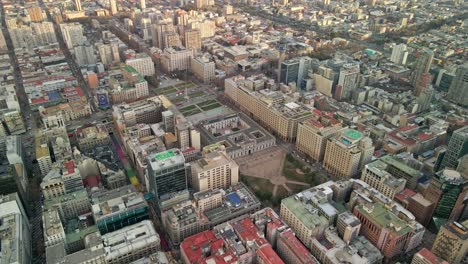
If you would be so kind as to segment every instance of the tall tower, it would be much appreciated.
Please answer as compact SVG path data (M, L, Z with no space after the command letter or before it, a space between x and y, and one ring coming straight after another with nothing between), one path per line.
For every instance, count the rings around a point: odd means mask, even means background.
M140 9L142 10L146 9L146 1L144 0L140 0L139 5L140 3Z
M110 4L110 9L111 15L113 15L117 14L117 7L116 0L109 0Z
M446 153L442 162L441 168L449 167L453 169L457 168L458 160L459 159L468 153L468 126L459 129L454 132L450 140Z
M451 84L447 97L451 100L464 106L468 106L468 63L465 63L465 64L458 67L456 73L456 75Z
M281 81L281 69L285 54L287 45L284 41L285 40L281 39L279 44L278 47L279 52L278 67L278 72L277 79L278 85Z
M454 222L448 223L441 228L435 240L432 248L432 252L439 257L451 263L462 263L464 257L468 249L468 219L462 223Z
M74 0L75 7L76 11L82 11L81 2L81 0Z
M416 88L421 84L421 80L420 80L423 74L428 73L433 60L434 54L432 50L425 48L423 48L423 49L417 52L416 51L415 57L416 55L416 60L414 64L413 71L411 78L411 82L412 86Z
M402 43L402 44L395 45L392 50L392 53L390 59L393 63L404 65L406 64L406 62L408 54L407 47L406 45Z

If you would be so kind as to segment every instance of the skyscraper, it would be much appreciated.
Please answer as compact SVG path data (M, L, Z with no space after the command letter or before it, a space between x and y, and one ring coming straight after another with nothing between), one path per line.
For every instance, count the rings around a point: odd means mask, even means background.
M406 64L407 57L408 55L407 46L404 44L398 44L393 47L392 52L390 59L393 63L404 65Z
M110 11L111 15L113 15L117 14L117 7L116 0L109 0L110 7Z
M198 50L201 49L201 34L199 29L187 29L189 30L185 30L184 47L185 45L186 49L194 49Z
M420 85L421 80L420 80L422 75L429 72L430 67L432 63L434 55L433 51L427 48L423 48L415 54L416 60L414 63L412 76L410 81L413 87L416 88Z
M142 9L142 10L146 9L146 1L145 0L141 0L139 1L140 9Z
M75 8L76 11L82 11L81 2L81 0L74 0Z
M455 102L464 106L468 106L468 63L465 63L465 64L458 67L456 72L456 76L454 80L452 81L447 97Z
M447 150L442 162L441 167L442 168L448 167L453 169L457 168L458 160L466 154L468 154L468 126L459 129L453 132L452 136L449 143Z
M353 91L357 88L358 84L358 79L360 71L359 64L353 63L347 63L342 66L340 72L337 87L335 91L335 98L339 100L345 100L350 98Z
M187 183L185 159L180 150L176 149L172 149L165 151L148 155L147 159L148 165L148 173L149 189L155 196L157 202L164 200L171 194L182 191L187 189Z
M285 61L281 64L280 81L281 82L287 85L292 82L295 82L297 87L303 88L306 86L303 82L311 66L312 59L309 57L299 57Z
M439 257L447 261L452 264L457 264L462 263L463 259L468 251L468 220L465 220L463 223L453 222L448 223L441 228L435 240L432 248L432 252Z

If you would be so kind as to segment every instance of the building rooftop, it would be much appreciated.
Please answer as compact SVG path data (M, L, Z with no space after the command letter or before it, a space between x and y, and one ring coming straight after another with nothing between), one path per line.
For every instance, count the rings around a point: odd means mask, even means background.
M426 248L423 248L415 254L413 258L417 258L424 259L426 264L449 264L448 262L436 256L436 255Z
M212 230L208 230L194 235L187 238L181 243L180 247L186 256L190 263L218 263L222 264L226 263L236 263L238 260L237 256L227 247L224 247L224 242L222 238L218 238Z
M302 201L295 196L291 196L286 198L282 200L282 204L288 208L308 229L312 229L321 226L328 226L328 220L323 216L319 215L317 208L311 204L304 201Z
M410 176L414 178L418 178L421 177L421 172L409 166L402 161L395 157L390 155L386 155L382 157L379 160L384 162L398 169L399 170L404 172Z
M180 165L185 164L185 159L182 152L180 150L176 149L172 149L157 153L155 153L151 154L147 156L148 164L152 169L154 171L158 171L175 166L179 166Z
M136 191L135 187L132 185L128 185L117 189L106 191L101 192L93 195L92 200L92 211L96 221L105 218L127 211L134 208L147 207L148 205L142 193Z
M298 259L301 259L302 263L317 264L321 263L310 253L310 252L299 240L294 234L292 230L290 229L280 233L279 237L281 237L285 242L285 244L293 254L295 254Z
M3 196L0 195L0 243L1 247L0 254L0 263L26 263L30 261L27 259L23 259L24 251L27 251L27 255L31 254L28 249L24 248L25 244L23 236L29 236L29 234L24 234L25 231L29 232L29 228L24 230L22 229L29 225L24 210L16 193Z
M64 229L61 222L59 215L57 210L54 210L50 211L44 211L43 214L44 234L44 236L49 237L57 235L64 233Z
M60 196L45 200L44 203L44 210L51 210L55 207L54 206L60 203L63 203L68 202L72 200L80 200L88 198L88 194L85 188L71 193L65 194Z
M158 234L155 230L153 224L150 220L145 220L135 224L131 225L120 229L116 231L108 233L102 236L103 241L107 259L116 259L120 256L126 255L133 251L137 251L150 245L156 246L160 244L160 239Z
M357 210L368 218L368 219L381 228L385 228L390 230L396 233L400 236L412 231L412 229L406 222L402 220L388 209L381 204L377 203L372 204L367 205L363 204L355 206L355 210Z

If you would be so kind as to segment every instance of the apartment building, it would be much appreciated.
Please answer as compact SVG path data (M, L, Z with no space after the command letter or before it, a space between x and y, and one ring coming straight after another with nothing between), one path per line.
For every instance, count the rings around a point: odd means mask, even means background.
M366 164L362 172L361 180L367 183L372 187L376 189L383 194L391 199L397 194L404 190L406 184L406 180L401 178L396 178L386 171L387 164L379 160L377 160L367 164Z

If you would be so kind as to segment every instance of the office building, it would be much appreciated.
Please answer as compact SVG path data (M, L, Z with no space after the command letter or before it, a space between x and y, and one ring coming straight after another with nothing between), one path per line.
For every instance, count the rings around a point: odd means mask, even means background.
M394 45L390 59L390 61L396 64L405 65L407 60L408 54L407 46L404 44L396 44L398 45Z
M281 67L280 78L280 82L284 83L284 84L288 85L292 82L296 83L296 86L302 89L306 87L305 79L307 78L309 70L311 69L312 59L309 57L298 57L282 62Z
M82 11L81 2L81 0L74 0L75 10L76 11Z
M417 50L415 55L416 59L413 65L413 70L410 81L413 87L416 89L420 86L421 86L421 79L423 75L429 73L430 67L432 63L434 56L434 52L431 50L427 48L422 48L424 49Z
M130 263L139 259L143 256L148 256L160 250L160 239L158 234L155 230L153 224L150 220L144 220L140 222L106 234L102 236L105 252L106 250L106 261L110 264L123 264Z
M419 181L423 176L419 169L412 166L410 161L406 160L401 157L397 155L386 155L378 159L387 164L386 171L388 172L396 178L402 178L406 180L406 188L412 189L416 189L417 185Z
M34 6L27 8L28 14L30 18L31 22L42 22L44 18L43 15L42 10L40 6Z
M426 248L423 248L414 255L412 260L411 264L449 264L448 262L438 257L433 253Z
M172 31L162 32L162 44L161 49L163 50L167 48L180 48L181 46L181 42L179 34L175 32Z
M383 257L379 250L368 241L368 240L361 236L357 237L349 244L345 243L338 235L337 230L331 227L324 231L324 237L316 237L312 238L311 252L317 258L320 263L327 264L356 263L378 264L382 263Z
M188 188L187 183L186 168L185 159L181 151L177 149L171 149L166 151L157 153L150 154L147 156L148 170L149 190L154 194L156 201L160 202L166 199L168 195L186 190Z
M92 196L92 211L95 222L101 234L104 234L115 231L124 227L138 223L149 218L149 209L148 204L142 193L136 191L135 187L131 185L127 185L127 186L117 189L106 191L102 191Z
M144 0L140 0L139 2L139 6L141 10L147 9L146 8L146 1Z
M175 133L175 119L173 111L167 110L163 112L162 113L162 119L164 131L168 133Z
M416 221L420 223L424 226L428 226L430 224L435 207L435 203L425 198L421 193L417 193L409 189L405 189L405 190L395 195L395 200L401 204L415 216Z
M15 170L14 175L18 176L17 181L19 184L21 190L26 192L28 189L28 177L26 167L22 140L20 136L12 135L6 137L6 156L8 163L12 166L11 168Z
M186 29L184 35L184 45L186 49L190 49L199 50L201 49L201 33L199 29Z
M442 161L441 168L446 168L444 167L455 169L458 165L459 159L468 153L468 126L465 126L454 131L448 145L447 150Z
M341 178L349 178L357 175L358 173L372 158L374 150L371 139L365 136L359 131L351 129L348 129L341 132L339 135L329 138L327 142L324 158L324 168L330 173Z
M152 43L153 45L154 46L162 49L163 45L163 34L167 32L175 32L175 30L174 26L171 21L166 21L162 20L164 21L160 21L156 24L153 24L151 28Z
M287 95L279 91L270 90L267 85L274 85L274 80L266 78L263 74L248 77L238 76L226 79L225 82L225 93L229 99L239 106L246 114L251 116L263 126L271 130L284 140L290 142L295 142L297 135L297 129L299 122L306 120L311 115L310 108L299 102L295 102Z
M83 29L81 24L77 23L69 23L67 24L60 24L60 29L64 40L66 44L68 49L73 49L73 47L77 46L82 45L85 43L86 39L84 35L83 34Z
M202 191L218 189L225 189L235 184L239 181L239 167L233 159L229 157L223 149L217 149L219 150L208 151L204 151L201 159L191 163L191 187L196 191Z
M112 16L116 15L118 11L117 6L116 0L109 0L110 10L110 12Z
M406 180L401 178L396 178L392 175L386 171L387 164L379 160L374 161L365 165L360 179L379 191L380 192L391 199L397 194L404 190L406 184Z
M302 243L300 242L291 229L287 229L287 230L280 233L278 235L276 250L278 254L281 258L286 264L317 264L319 263L316 259Z
M161 57L161 62L163 69L167 72L171 73L175 71L184 71L190 69L190 63L193 56L193 50L187 49L179 49L169 48L165 49Z
M463 263L465 257L468 251L468 220L466 220L462 223L460 223L451 221L441 227L433 244L432 251L435 255L443 259L452 264L459 264Z
M335 98L338 100L348 100L351 98L351 94L358 88L358 84L360 72L360 68L359 64L355 63L345 63L341 68L339 74L338 82L336 86L335 93Z
M97 61L94 52L94 50L93 46L88 43L86 43L83 45L75 46L73 50L74 52L75 59L78 65L81 66L85 66L89 65L96 64Z
M191 70L194 75L200 80L204 82L206 84L211 83L215 78L215 62L210 59L210 58L202 56L198 56L198 57L191 58Z
M299 123L296 144L296 150L306 155L315 161L321 162L323 160L325 152L327 140L336 135L343 130L342 122L334 118L330 113L322 112L318 110L313 110L311 117Z
M158 97L151 97L148 98L129 103L117 105L113 106L113 118L120 130L122 130L127 127L131 127L140 124L154 124L158 123L162 121L162 113L163 107L162 103Z
M122 103L131 101L135 101L149 96L149 92L148 83L141 74L132 67L128 65L122 64L120 68L123 76L123 80L119 80L113 77L109 80L110 94L111 99L114 104Z
M57 210L59 214L61 219L65 221L70 219L74 219L83 214L91 212L91 206L89 198L86 189L81 189L81 190L66 194L56 197L44 200L44 210Z
M299 193L293 196L286 198L281 201L280 215L282 220L291 227L291 228L304 245L310 249L313 237L322 237L325 231L325 229L333 223L337 215L337 210L330 204L333 191L329 188L331 181L323 184Z
M468 178L457 171L449 169L445 169L435 174L430 180L430 183L424 194L425 198L437 205L436 206L434 212L434 217L456 221L458 221L465 207L464 202L465 197L468 193Z
M449 89L447 96L447 98L463 106L468 106L468 88L467 90L468 84L468 63L465 63L465 64L458 66L455 77L452 82Z
M355 206L352 213L361 221L361 234L365 236L371 243L379 249L386 258L391 258L402 253L406 252L408 246L413 235L414 230L408 223L404 221L383 205L379 203L372 204L363 204Z
M152 59L147 55L144 53L138 53L136 56L126 60L125 63L130 66L132 67L139 73L143 76L153 76L155 73L154 63Z
M106 259L106 252L104 248L103 243L101 236L98 232L93 232L84 236L84 249L72 253L67 255L66 246L63 242L46 248L46 262L49 264L59 264L63 263L72 264L107 264Z
M178 204L174 206L168 210L162 212L161 215L162 223L165 231L171 244L175 246L179 245L186 238L193 235L208 229L208 225L207 220L201 219L192 201L186 201Z
M175 134L177 138L178 144L179 149L184 150L190 147L190 125L187 123L189 122L182 122L175 125Z
M24 208L17 193L12 193L12 194L0 196L0 221L1 225L0 232L1 251L0 258L0 263L17 263L22 264L31 263L32 261L31 242L32 244L31 235L30 224Z
M98 50L99 56L102 63L107 69L111 64L116 64L120 62L120 57L118 43L114 42L108 43L110 44L97 43L96 46Z
M345 243L349 245L354 238L358 237L361 226L361 223L357 217L355 216L350 212L344 212L340 214L339 214L337 218L336 228L339 235L343 240Z
M46 247L52 246L61 243L65 243L65 233L59 214L57 210L52 210L50 211L44 211L42 214L43 231L44 239L44 243Z

